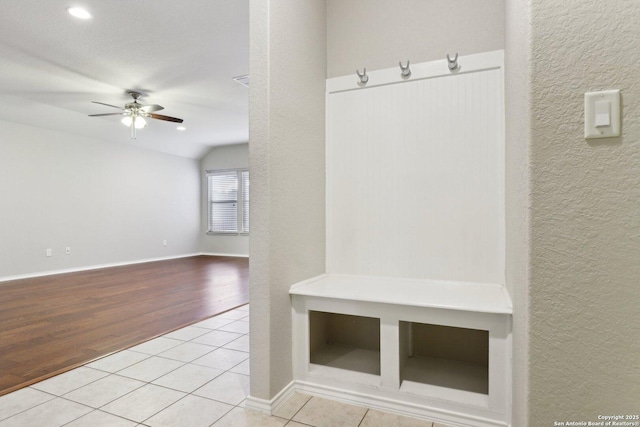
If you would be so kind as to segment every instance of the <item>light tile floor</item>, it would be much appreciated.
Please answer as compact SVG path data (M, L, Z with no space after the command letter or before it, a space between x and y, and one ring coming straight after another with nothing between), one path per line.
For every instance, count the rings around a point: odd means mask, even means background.
M133 427L138 426L161 427L283 427L342 427L446 427L439 424L395 415L306 395L295 393L270 416L243 409L249 386L249 306L246 305L98 360L31 386L0 397L0 427Z

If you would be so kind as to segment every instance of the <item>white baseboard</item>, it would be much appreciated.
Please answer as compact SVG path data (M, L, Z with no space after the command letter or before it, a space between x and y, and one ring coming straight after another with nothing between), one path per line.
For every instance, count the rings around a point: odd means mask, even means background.
M93 265L66 269L54 270L24 274L0 277L0 282L48 276L53 275L100 269L105 268L122 266L138 264L152 262L183 258L197 256L216 256L249 258L248 254L209 253L204 252L200 252L164 257L152 258L128 261Z
M270 400L263 399L247 396L245 408L269 414L275 411L296 391L306 394L354 405L410 417L441 423L453 427L509 427L509 425L499 421L473 416L460 412L442 410L399 400L386 398L353 391L296 380L295 379Z
M269 400L248 396L245 403L245 408L265 413L270 415L282 405L295 391L295 382L292 381L273 398Z
M187 254L165 257L153 258L130 261L103 264L81 267L32 273L19 275L0 277L0 282L23 279L40 277L60 274L84 271L106 268L138 264L152 262L191 257L201 255L206 255L208 254L194 253Z
M202 252L204 253L200 253L200 255L211 256L233 257L238 257L247 258L250 256L247 254L239 254L219 253L214 253Z
M122 266L161 261L198 256L213 256L236 257L248 258L250 256L246 254L234 254L212 253L206 253L201 252L195 253L184 254L166 257L151 258L138 260L112 263L102 264L66 269L55 270L25 274L0 277L0 282L48 276L53 275L100 269L105 268Z
M246 397L244 408L247 409L256 411L264 413L270 415L272 414L272 405L271 400L262 399L251 396Z

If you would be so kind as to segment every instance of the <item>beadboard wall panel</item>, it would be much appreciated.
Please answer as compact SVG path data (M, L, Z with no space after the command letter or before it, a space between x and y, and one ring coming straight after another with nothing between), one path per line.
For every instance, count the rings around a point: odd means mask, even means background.
M332 92L327 95L327 272L477 282L504 283L504 108L502 67L498 67L473 72L445 73L432 77L362 88ZM340 86L328 81L328 88Z

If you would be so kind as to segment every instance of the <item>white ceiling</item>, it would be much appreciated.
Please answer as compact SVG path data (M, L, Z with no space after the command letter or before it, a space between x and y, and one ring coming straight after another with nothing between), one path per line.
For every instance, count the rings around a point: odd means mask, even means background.
M248 141L248 89L232 80L236 76L248 74L248 0L45 0L3 1L0 16L0 119L102 140L109 143L124 143L191 158L201 157L211 146ZM118 112L110 107L90 103L96 101L122 106L131 99L125 92L133 89L144 93L141 104L159 104L166 108L158 114L182 118L187 131L177 131L177 123L148 119L147 127L139 131L136 141L131 139L129 130L119 122L120 116L87 117L91 114ZM82 21L68 15L66 8L80 5L93 15L92 20Z

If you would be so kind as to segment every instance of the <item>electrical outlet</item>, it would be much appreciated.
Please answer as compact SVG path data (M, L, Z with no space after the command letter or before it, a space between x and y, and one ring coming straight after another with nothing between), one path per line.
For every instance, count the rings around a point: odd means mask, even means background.
M65 253L68 255L72 254L71 253L71 249L70 247L66 247L65 249Z
M51 248L47 248L46 251L46 255L47 257L51 257L52 255L52 250Z
M166 248L167 244L167 240L163 240L163 246L165 246Z

